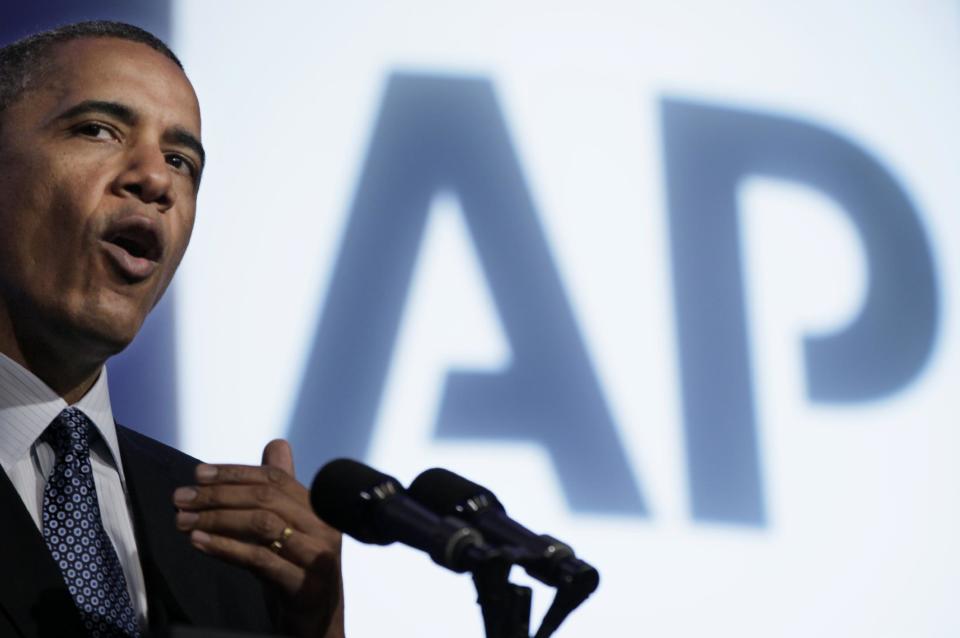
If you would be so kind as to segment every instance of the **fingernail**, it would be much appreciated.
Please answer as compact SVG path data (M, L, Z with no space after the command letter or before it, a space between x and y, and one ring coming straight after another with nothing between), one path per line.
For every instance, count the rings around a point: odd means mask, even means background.
M193 530L190 537L192 544L202 550L206 551L206 544L210 542L210 536L206 533L200 530Z
M197 465L196 471L196 475L199 480L210 480L215 478L218 473L218 468L214 466L205 464Z
M176 489L173 495L175 503L187 503L194 500L197 496L197 492L194 488L186 487L181 487Z
M199 518L199 514L193 512L181 511L176 514L176 521L177 527L184 530L192 527Z

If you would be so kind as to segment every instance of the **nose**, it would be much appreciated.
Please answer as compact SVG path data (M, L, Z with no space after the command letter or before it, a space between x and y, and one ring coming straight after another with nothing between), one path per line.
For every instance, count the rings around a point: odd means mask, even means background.
M126 156L124 169L116 178L113 189L116 195L124 197L135 197L144 203L156 205L162 213L173 205L175 199L172 176L164 154L158 144L142 143L130 148Z

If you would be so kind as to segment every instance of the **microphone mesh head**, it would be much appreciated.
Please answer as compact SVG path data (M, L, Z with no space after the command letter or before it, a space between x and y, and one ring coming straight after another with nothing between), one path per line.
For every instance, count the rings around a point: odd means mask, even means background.
M408 488L408 494L421 503L439 515L465 515L473 512L464 512L462 508L468 508L468 501L484 496L486 500L484 506L504 510L494 494L487 489L461 476L443 468L432 468L421 473Z
M328 524L364 543L388 544L394 541L392 537L384 534L377 526L373 514L385 497L376 488L392 484L395 492L399 484L394 478L357 461L341 458L327 463L315 476L311 489L311 503L316 514Z

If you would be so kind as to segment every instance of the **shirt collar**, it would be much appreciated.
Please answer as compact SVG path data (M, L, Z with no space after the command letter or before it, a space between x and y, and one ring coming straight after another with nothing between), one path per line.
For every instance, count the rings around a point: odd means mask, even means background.
M34 443L60 412L69 405L34 374L0 352L0 464L6 470L28 455ZM110 403L106 367L104 366L92 387L75 405L91 420L113 458L114 465L123 479L116 428Z

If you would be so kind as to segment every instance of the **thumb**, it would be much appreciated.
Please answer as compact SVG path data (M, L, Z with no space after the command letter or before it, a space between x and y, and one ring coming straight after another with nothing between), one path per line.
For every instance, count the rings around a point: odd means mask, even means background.
M281 469L291 476L295 476L292 450L289 443L283 439L276 439L271 441L265 446L262 456L262 465L274 467Z

